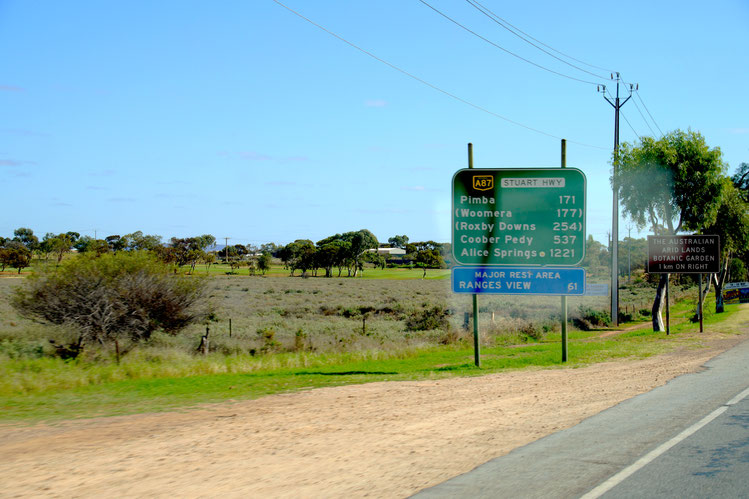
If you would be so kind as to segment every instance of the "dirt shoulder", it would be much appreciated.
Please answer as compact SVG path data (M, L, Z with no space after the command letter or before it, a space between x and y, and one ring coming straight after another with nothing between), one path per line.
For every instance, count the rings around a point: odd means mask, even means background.
M611 362L575 369L524 370L477 377L415 382L390 382L319 389L243 402L219 404L197 410L73 421L28 427L0 426L0 497L28 496L211 497L404 497L469 470L485 462L556 431L567 428L615 404L663 384L674 377L699 370L706 361L749 337L744 325L742 336L705 333L701 350L685 349L646 359Z

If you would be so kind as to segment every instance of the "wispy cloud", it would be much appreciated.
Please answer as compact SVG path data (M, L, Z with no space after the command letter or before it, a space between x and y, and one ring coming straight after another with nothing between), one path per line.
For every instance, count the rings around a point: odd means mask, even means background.
M372 99L370 100L366 100L364 104L365 104L366 107L370 107L379 108L386 107L388 103L384 100L380 99Z
M274 158L265 154L263 154L253 151L244 151L237 153L241 159L252 161L268 161Z
M728 132L732 134L736 134L740 135L749 134L749 128L732 128L728 129Z
M14 167L28 165L33 165L37 162L22 160L4 159L0 159L0 166L7 166Z
M51 206L60 207L72 207L75 205L66 202L60 201L52 201L54 202L50 203Z
M19 92L24 91L24 89L20 87L11 85L0 85L0 91Z
M110 198L106 201L116 203L131 203L136 202L136 199L127 197L113 197L115 198Z
M154 195L155 198L164 199L190 199L196 197L190 193L167 193L161 192Z
M104 187L98 186L86 186L86 188L87 190L100 191L108 190L109 189Z

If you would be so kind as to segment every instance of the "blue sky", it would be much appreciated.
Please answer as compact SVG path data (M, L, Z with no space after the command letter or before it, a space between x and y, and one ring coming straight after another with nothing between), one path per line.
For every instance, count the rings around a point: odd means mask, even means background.
M568 165L583 169L588 179L588 233L605 242L611 223L610 155L613 142L613 110L591 84L564 78L521 61L456 26L418 0L342 1L284 0L284 4L363 49L417 77L479 107L554 136L535 133L452 98L356 50L270 0L201 2L193 1L125 2L0 0L0 174L2 181L0 235L9 236L17 227L30 227L37 233L73 231L99 237L136 231L168 237L208 234L237 243L288 242L298 238L320 239L334 233L368 228L382 241L399 233L416 240L450 241L450 187L453 172L466 166L466 144L472 141L477 168L559 166L560 137L568 140ZM555 60L514 36L463 0L429 0L429 4L502 47L551 70L588 81L604 83L611 71L619 71L626 82L639 83L640 93L623 107L621 142L661 131L692 128L704 134L710 146L720 146L731 171L749 159L749 107L745 96L749 70L749 4L746 0L629 2L615 6L595 1L568 2L479 0L481 5L545 44L602 70L564 59L603 77L592 76ZM620 238L626 235L627 220L621 219Z

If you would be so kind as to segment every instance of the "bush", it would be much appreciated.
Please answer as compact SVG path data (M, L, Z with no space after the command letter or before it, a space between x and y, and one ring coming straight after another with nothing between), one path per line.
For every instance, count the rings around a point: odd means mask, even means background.
M608 326L611 321L610 316L608 312L595 310L581 305L578 312L577 316L573 317L572 320L573 324L580 329L586 331L598 327Z
M545 335L545 331L543 326L529 321L519 327L519 331L526 341L532 340L539 341L543 339Z
M202 319L205 315L201 307L193 307L203 297L204 283L202 279L170 275L170 268L151 255L139 252L130 253L119 252L100 256L84 254L65 262L56 270L48 270L32 276L13 296L12 305L22 316L55 324L66 324L72 326L80 333L78 345L94 341L102 343L125 339L136 342L148 339L154 331L160 330L173 335L188 325Z
M437 305L430 308L426 308L412 312L406 320L406 329L410 331L415 331L441 329L447 329L449 326L448 318L449 314L449 310L442 306Z
M636 317L634 313L630 312L619 312L618 317L619 319L619 323L625 323L632 322L636 320Z
M261 349L261 353L267 353L275 351L279 349L281 345L275 339L276 331L271 327L267 327L256 330L256 333L261 340L263 341L263 345Z

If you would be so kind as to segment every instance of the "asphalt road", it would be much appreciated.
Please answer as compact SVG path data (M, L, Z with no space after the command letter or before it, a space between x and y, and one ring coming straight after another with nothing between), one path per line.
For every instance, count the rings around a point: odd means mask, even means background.
M749 340L707 362L705 371L676 378L664 386L631 399L586 420L574 427L551 435L487 463L465 474L416 494L420 498L550 498L680 497L749 497Z
M697 431L612 488L600 497L607 498L656 497L690 498L721 497L749 497L749 396L734 405L729 406L713 420Z

